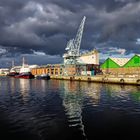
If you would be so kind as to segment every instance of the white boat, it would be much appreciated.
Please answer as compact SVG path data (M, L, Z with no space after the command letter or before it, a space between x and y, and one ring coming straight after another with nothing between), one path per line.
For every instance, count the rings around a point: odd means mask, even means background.
M30 79L34 78L34 74L33 76L29 67L29 65L25 64L25 60L23 56L23 63L21 68L19 74L15 76L15 78L19 78Z
M14 61L12 61L12 68L11 68L9 73L6 75L9 76L14 77L14 76L19 74L16 70L15 68Z

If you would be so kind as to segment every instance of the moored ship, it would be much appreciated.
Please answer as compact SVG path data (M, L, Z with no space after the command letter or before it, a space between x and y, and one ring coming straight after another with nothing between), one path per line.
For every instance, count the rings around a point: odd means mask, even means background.
M20 73L16 72L17 71L13 68L11 68L9 73L6 75L9 76L14 77L15 76L19 74Z
M40 75L35 75L35 78L38 79L42 79L49 80L50 79L50 75L49 74L45 72L45 70L42 71L44 72Z
M26 64L25 63L24 56L23 58L23 62L22 66L18 75L15 75L15 78L19 78L30 79L34 78L34 75L32 75L31 71L28 65Z
M14 76L19 74L19 71L18 73L15 67L14 62L13 60L12 62L12 67L7 75L7 76L14 77Z
M47 74L43 74L41 75L36 75L35 78L38 79L42 79L49 80L50 78L51 77Z

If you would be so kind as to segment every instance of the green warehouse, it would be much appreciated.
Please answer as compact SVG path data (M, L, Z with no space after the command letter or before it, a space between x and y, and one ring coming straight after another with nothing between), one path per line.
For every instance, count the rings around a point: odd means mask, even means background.
M109 58L106 60L104 62L101 66L101 68L104 74L140 74L140 55L137 54L135 55L131 58Z
M115 58L111 57L107 59L106 59L102 65L101 64L101 69L104 74L112 74L121 73L122 71L121 70L126 63L131 59L129 58Z

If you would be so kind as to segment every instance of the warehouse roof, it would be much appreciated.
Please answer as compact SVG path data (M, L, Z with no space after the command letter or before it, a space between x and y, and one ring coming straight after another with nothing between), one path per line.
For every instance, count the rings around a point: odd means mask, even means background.
M115 58L111 57L110 59L114 61L114 62L120 66L122 66L127 63L130 59L131 58Z
M140 57L140 54L136 54L136 55Z

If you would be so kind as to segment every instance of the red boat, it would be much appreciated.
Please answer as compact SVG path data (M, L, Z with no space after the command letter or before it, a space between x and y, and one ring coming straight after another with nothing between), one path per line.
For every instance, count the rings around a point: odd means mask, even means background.
M15 75L15 78L20 78L29 79L33 79L34 77L35 76L31 74L33 73L27 72L29 73L20 73L17 75Z
M16 70L14 66L14 61L12 61L12 69L11 67L9 74L8 72L7 76L14 77L14 76L19 74Z
M34 75L32 75L31 71L28 65L24 63L26 62L25 61L23 57L23 62L22 66L18 75L15 75L15 78L19 78L30 79L34 78Z
M11 68L10 72L6 75L12 77L13 77L19 74L20 73L16 72L17 71L13 68Z

